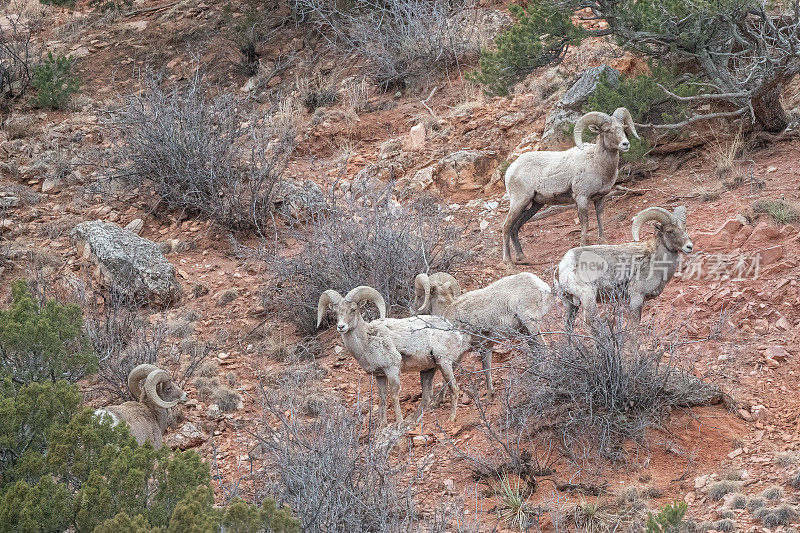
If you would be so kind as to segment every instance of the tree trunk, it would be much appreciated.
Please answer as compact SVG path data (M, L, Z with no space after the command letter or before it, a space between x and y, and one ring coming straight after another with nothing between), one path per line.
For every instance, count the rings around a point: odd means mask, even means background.
M782 84L776 83L770 87L756 93L751 100L756 122L759 127L767 132L776 133L782 132L788 125L788 119L780 100Z

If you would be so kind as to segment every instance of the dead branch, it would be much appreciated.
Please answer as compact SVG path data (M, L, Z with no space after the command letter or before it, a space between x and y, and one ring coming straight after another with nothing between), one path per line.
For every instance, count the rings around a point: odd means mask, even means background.
M700 121L709 120L720 118L736 118L741 116L748 112L748 108L743 108L736 111L728 112L722 112L700 115L696 115L682 122L670 124L635 124L637 128L666 129L674 129L681 128Z

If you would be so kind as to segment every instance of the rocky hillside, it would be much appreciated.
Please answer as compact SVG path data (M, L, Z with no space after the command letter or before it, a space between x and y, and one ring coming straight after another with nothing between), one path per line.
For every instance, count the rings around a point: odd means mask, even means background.
M137 1L105 13L82 2L70 9L14 0L0 14L3 35L39 20L30 37L40 50L71 56L82 88L63 109L40 109L30 102L35 89L7 103L0 132L0 272L5 301L11 280L27 278L43 291L80 304L91 328L126 315L139 347L154 346L156 360L184 378L190 399L173 420L165 441L174 448L195 449L211 465L217 503L237 494L250 501L278 493L287 473L275 465L300 449L273 444L305 424L321 424L334 405L367 416L378 403L375 383L346 351L334 327L313 331L313 316L317 299L289 305L290 260L310 251L302 231L322 214L320 197L354 202L393 183L390 202L401 210L429 197L435 223L458 231L438 235L438 259L458 250L452 271L466 291L516 272L532 272L551 284L555 265L579 241L580 225L572 207L525 225L520 233L530 264L511 267L501 262L501 227L508 208L502 175L510 162L526 151L570 146L557 132L578 117L602 70L625 76L646 72L648 65L603 37L587 39L556 66L539 69L517 85L511 97L488 97L462 76L476 61L476 51L511 21L505 6L482 1L454 23L475 33L465 64L415 77L410 84L380 88L362 55L342 56L285 5L267 8L258 3ZM722 391L705 405L689 407L677 402L608 455L575 442L567 454L553 423L533 417L528 422L542 438L501 425L519 390L521 345L513 339L497 347L494 375L499 399L488 403L477 357L468 354L457 377L462 383L459 418L448 423L447 408L430 410L406 433L356 429L354 443L393 443L389 458L398 494L413 494L420 524L448 523L439 530L520 530L508 513L518 511L544 531L639 528L646 514L676 500L688 503L688 516L701 530L788 531L800 523L800 457L796 393L800 339L800 214L800 142L789 132L767 143L720 130L701 145L678 146L621 168L622 185L607 204L604 217L608 243L630 241L630 219L646 206L688 206L687 227L696 249L658 299L645 305L642 327L673 365ZM201 71L210 97L229 96L235 108L291 123L293 146L260 227L230 228L209 214L155 200L150 184L126 179L130 166L117 158L131 128L119 117L134 96L146 99L153 79L165 87L185 87ZM102 374L81 381L85 400L97 407L112 401ZM401 406L409 416L420 402L419 380L411 373L402 375ZM558 303L543 327L552 346L561 346L563 313ZM390 316L408 316L400 299L394 299ZM783 100L797 114L798 94L793 89ZM531 469L502 468L516 459ZM396 283L412 291L413 275ZM515 489L525 500L519 505L510 504ZM254 42L252 51L242 47L243 34ZM371 456L355 461L369 472ZM375 482L364 472L353 484ZM590 215L590 242L597 229ZM252 161L231 159L232 167ZM276 148L265 138L263 150Z

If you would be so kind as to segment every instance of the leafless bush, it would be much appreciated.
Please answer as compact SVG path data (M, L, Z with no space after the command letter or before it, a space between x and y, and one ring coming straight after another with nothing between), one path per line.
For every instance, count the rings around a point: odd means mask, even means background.
M531 431L554 437L568 456L576 449L593 449L607 459L618 460L626 457L622 445L627 441L641 442L647 429L660 426L670 409L677 406L695 405L717 401L721 396L718 387L704 382L677 368L679 351L686 344L681 340L680 327L665 333L654 328L634 341L623 317L623 304L613 304L606 318L595 320L590 336L569 335L550 343L547 349L523 350L509 385L514 402L510 414L511 424L523 424Z
M16 13L12 13L10 4L8 14L0 27L0 105L5 106L9 100L15 99L25 93L31 82L34 68L41 59L41 50L34 40L36 33L42 29L44 22L44 11L25 9L19 5Z
M137 307L124 296L116 293L107 294L93 293L94 296L102 299L102 305L97 305L97 301L85 303L84 308L90 310L85 317L85 328L99 359L98 389L110 395L110 399L124 401L132 398L128 390L127 381L130 371L139 364L157 364L158 356L164 342L166 331L162 323L149 324L145 318L136 311Z
M310 22L334 48L346 54L358 54L366 60L371 75L382 88L401 87L411 79L418 78L432 72L456 67L466 54L476 54L479 50L478 41L475 37L475 22L463 14L470 12L470 0L389 0L356 0L346 3L329 0L288 0L297 18Z
M276 276L266 292L267 305L275 305L284 316L305 331L314 331L318 298L323 291L331 289L344 293L359 285L368 285L377 289L386 299L387 305L396 309L406 309L413 298L413 279L417 274L431 270L452 271L464 258L466 253L458 248L459 230L443 221L443 215L433 200L420 197L407 205L398 205L392 196L393 186L389 185L377 190L365 188L361 196L353 192L341 196L333 186L312 205L307 206L305 223L295 220L290 233L303 247L302 251L288 258L277 255L267 257Z
M119 135L118 156L112 170L153 194L157 203L202 215L232 229L260 229L273 208L272 195L293 149L295 132L293 118L282 112L259 114L245 112L245 103L230 95L210 97L199 75L194 75L185 88L165 90L156 78L146 79L146 89L141 96L129 96L121 108L111 112L111 121Z
M412 486L404 488L400 481L404 468L396 468L390 463L388 450L375 447L375 429L360 411L360 405L352 410L337 403L329 404L322 415L306 423L292 405L274 403L265 396L265 411L280 420L278 430L272 430L269 423L264 424L264 432L258 436L265 453L265 458L275 475L275 479L265 480L262 489L290 506L301 521L303 531L328 533L362 531L404 531L409 529L415 516Z

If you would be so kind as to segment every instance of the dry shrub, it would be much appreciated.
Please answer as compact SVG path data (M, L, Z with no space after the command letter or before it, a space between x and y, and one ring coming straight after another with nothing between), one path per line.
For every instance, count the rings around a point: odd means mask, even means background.
M272 196L294 147L295 130L293 121L278 109L266 114L246 111L248 104L227 93L212 98L197 73L184 88L163 89L161 80L152 77L145 80L146 90L140 95L129 96L122 107L112 112L111 121L119 137L112 166L113 174L126 178L153 196L156 208L161 205L205 216L231 229L253 229L260 231L273 208Z
M369 108L369 85L366 78L361 77L348 80L344 85L344 96L346 104L357 113L361 113L366 112Z
M98 389L110 395L112 400L128 400L132 398L128 388L127 379L131 370L141 364L158 364L158 355L164 343L166 328L161 322L149 323L146 316L137 312L138 305L125 296L113 292L109 294L94 293L103 300L102 307L95 302L86 303L84 308L88 310L85 320L85 327L99 360Z
M338 403L329 403L320 416L306 423L298 414L299 409L291 403L275 403L265 394L265 411L280 422L276 430L271 428L275 425L266 419L261 433L257 436L265 450L265 460L274 476L265 477L261 487L262 493L273 495L290 506L301 521L303 531L331 533L361 531L404 531L411 526L415 517L413 502L413 484L405 487L401 481L406 468L391 465L388 449L375 446L376 431L369 418L361 413L361 405L352 410Z
M315 329L317 305L320 296L325 290L334 289L343 295L356 286L369 285L378 290L385 299L388 307L404 313L413 299L413 279L418 273L437 270L452 271L467 255L457 245L459 233L456 227L443 221L444 214L432 199L417 197L411 204L399 205L393 198L393 184L376 190L364 188L360 195L354 190L343 195L334 187L306 209L306 221L294 220L289 234L302 245L302 251L289 257L277 254L263 255L276 275L265 291L265 305L276 307L279 313L296 324L302 331L311 332Z
M480 47L470 0L393 0L385 2L374 0L356 0L345 3L328 0L288 0L296 17L312 24L334 49L346 56L358 53L365 61L369 73L383 90L403 87L407 82L459 66L459 61L468 55L477 55Z
M5 108L10 105L11 101L22 96L30 86L33 78L34 68L41 62L42 54L41 46L38 42L37 35L44 27L46 23L46 13L41 5L35 4L33 8L20 2L9 2L4 7L4 13L8 15L4 17L3 23L0 27L0 108Z
M719 399L719 389L680 370L677 366L682 340L680 329L663 332L652 326L634 338L624 319L624 307L619 299L610 308L606 319L596 318L587 335L565 335L550 342L546 348L521 350L509 383L513 400L509 417L511 423L520 425L535 433L549 435L560 444L564 453L571 458L576 450L594 450L607 459L621 460L627 457L623 445L630 441L644 446L644 435L648 429L660 427L672 407L710 403Z

